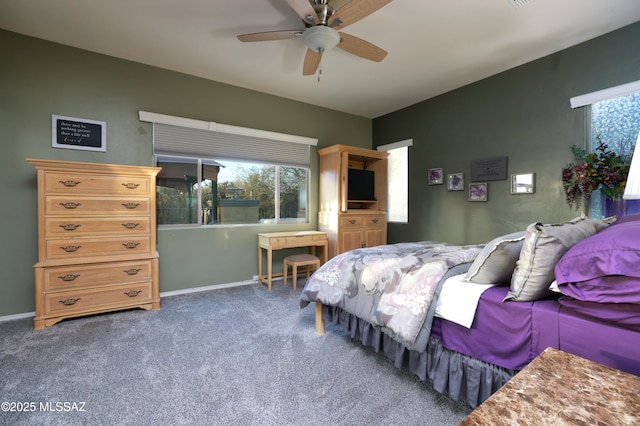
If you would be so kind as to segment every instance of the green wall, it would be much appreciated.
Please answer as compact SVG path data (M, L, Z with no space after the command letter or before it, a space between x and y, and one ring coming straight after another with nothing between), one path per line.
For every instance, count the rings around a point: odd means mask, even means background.
M61 160L140 165L152 165L152 125L138 120L139 110L318 138L320 147L341 143L371 148L371 120L282 98L44 41L0 30L0 44L3 48L3 59L0 64L0 141L2 148L0 163L2 214L0 224L0 270L4 271L0 284L0 317L34 311L33 266L37 260L37 201L35 169L24 160L29 157ZM252 279L257 272L257 233L317 228L317 217L311 213L311 223L302 225L239 226L160 230L158 234L158 249L160 253L160 288L162 292ZM51 148L51 118L52 114L107 121L107 153ZM317 212L318 157L312 152L311 212Z
M501 234L522 230L531 222L540 221L550 223L572 218L581 213L569 209L565 202L560 176L562 167L572 160L571 145L585 146L587 136L588 108L571 109L569 101L571 97L634 81L640 78L640 22L601 37L373 120L374 146L412 138L415 144L410 150L409 224L389 224L388 241L441 240L457 243L481 243ZM429 168L443 167L445 174L463 172L468 185L470 177L471 160L508 156L508 173L536 172L536 192L532 195L510 195L509 180L489 181L488 202L468 202L468 191L448 192L445 185L427 186L427 172Z
M369 147L413 137L414 145L410 150L410 224L390 224L388 241L442 240L459 243L481 243L499 234L521 229L532 221L556 222L580 214L566 208L560 182L560 168L571 159L570 145L583 145L586 138L586 108L570 110L569 97L640 79L640 22L599 38L382 117L371 120L228 85L72 48L0 30L0 43L5 54L0 66L0 175L2 183L0 266L4 275L0 283L0 317L34 311L33 265L37 260L36 170L25 161L26 157L138 165L152 165L152 126L137 119L140 110L318 138L320 147L338 143ZM311 223L304 225L210 227L198 229L164 229L157 232L160 256L160 286L161 292L251 279L257 272L256 233L316 228L316 216L311 214ZM443 167L446 173L463 172L468 181L471 160L508 155L508 173L535 172L537 189L535 195L510 195L507 181L490 182L488 203L468 203L467 192L447 192L444 186L427 186L426 175L428 168ZM107 153L101 153L51 148L51 114L107 121ZM311 213L317 210L317 156L312 153Z

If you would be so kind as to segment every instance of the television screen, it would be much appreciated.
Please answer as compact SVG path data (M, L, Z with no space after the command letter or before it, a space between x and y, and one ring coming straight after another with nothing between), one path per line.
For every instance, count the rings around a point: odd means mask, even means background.
M374 184L375 172L370 170L350 169L348 171L348 200L375 200L375 186Z

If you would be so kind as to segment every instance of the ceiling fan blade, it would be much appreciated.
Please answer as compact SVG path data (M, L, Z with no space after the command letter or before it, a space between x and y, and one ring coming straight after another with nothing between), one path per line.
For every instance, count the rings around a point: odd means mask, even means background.
M319 66L322 56L322 54L311 49L307 49L304 61L303 70L303 75L313 75L317 70Z
M341 29L358 21L366 17L391 2L393 0L351 0L350 2L335 12L329 24L331 27L338 18L342 23L337 27Z
M319 20L316 12L311 4L308 0L287 0L287 2L292 9L301 17L303 21L312 24L318 24Z
M382 61L387 56L387 52L379 47L369 42L354 36L345 33L339 32L342 40L337 46L343 50L360 57L377 62Z
M292 38L299 37L305 30L281 30L279 31L275 31L261 32L248 34L238 35L237 37L240 41L245 42L268 41L275 40L279 40Z

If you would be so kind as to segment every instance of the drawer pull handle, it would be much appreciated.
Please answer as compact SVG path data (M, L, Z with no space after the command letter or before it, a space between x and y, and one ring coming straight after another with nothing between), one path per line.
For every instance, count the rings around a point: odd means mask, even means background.
M76 246L69 246L59 247L66 252L75 252L79 250L82 246L78 246L80 245Z
M66 306L70 306L73 305L80 300L82 300L79 298L68 298L70 299L59 300L59 304L60 303Z
M132 242L128 243L124 243L122 244L125 248L129 249L133 249L137 247L140 243Z
M62 181L63 180L59 181L61 184L67 187L74 187L80 184L82 182L80 181L68 180Z
M373 219L372 220L373 223L378 223L379 219L375 218Z
M80 227L82 225L78 224L63 224L59 225L59 227L66 231L73 231Z
M142 270L140 269L142 268L131 268L127 270L122 271L124 272L128 275L135 275Z
M138 207L139 205L139 203L124 203L122 204L125 208L130 209L134 209Z
M59 205L60 205L66 209L76 209L79 205L80 207L81 203L71 202L67 202L63 203L59 203Z
M139 184L135 183L122 183L122 187L123 186L128 189L135 189L139 187Z
M121 225L127 229L135 229L135 228L140 225L137 223L124 223Z
M356 220L354 219L350 219L349 222L351 224L355 224L356 222Z
M66 282L74 281L76 279L81 275L79 274L66 274L68 275L58 276L58 278Z
M125 292L124 293L125 295L129 297L135 297L139 295L142 291L140 290L133 290Z

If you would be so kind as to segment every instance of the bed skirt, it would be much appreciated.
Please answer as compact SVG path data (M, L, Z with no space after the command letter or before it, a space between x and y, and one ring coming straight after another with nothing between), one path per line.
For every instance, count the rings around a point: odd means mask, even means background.
M434 337L430 338L425 352L416 352L408 349L376 327L336 307L323 306L323 320L343 328L355 339L359 340L364 345L372 347L377 353L382 353L392 361L397 368L407 368L423 381L429 381L435 390L457 401L466 401L471 407L475 408L505 384L517 371L508 369L444 348L440 340Z

